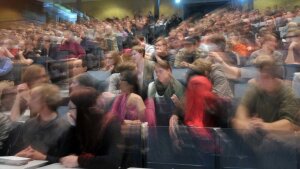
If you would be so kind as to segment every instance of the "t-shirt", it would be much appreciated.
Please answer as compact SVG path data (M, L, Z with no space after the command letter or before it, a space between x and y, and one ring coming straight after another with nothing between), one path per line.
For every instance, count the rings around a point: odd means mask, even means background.
M295 124L300 124L298 118L299 118L297 102L291 88L282 84L281 84L280 88L272 95L267 94L266 92L260 89L256 85L251 85L245 94L241 101L241 105L245 106L248 110L251 116L256 116L263 119L266 122L274 122L279 120L286 119L290 121Z
M21 126L21 132L17 142L16 141L15 149L16 153L30 146L43 154L47 155L47 160L51 162L58 162L58 157L66 156L70 152L72 147L69 147L71 142L68 142L67 139L71 139L71 126L68 121L63 118L57 117L53 120L46 123L43 122L37 117L27 120L23 126Z

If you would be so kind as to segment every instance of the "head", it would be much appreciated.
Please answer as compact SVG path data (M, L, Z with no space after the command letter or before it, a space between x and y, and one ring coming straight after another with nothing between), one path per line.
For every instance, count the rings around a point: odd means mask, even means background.
M87 67L85 61L81 59L74 59L76 60L72 60L68 62L69 70L69 76L72 77L76 76L83 73L87 71Z
M73 40L74 39L74 35L73 32L72 32L68 30L67 30L63 32L63 34L65 41L69 41L68 42Z
M82 87L82 86L87 87L96 88L97 84L97 80L95 78L88 74L80 74L74 77L73 78L70 85L70 92L74 91L75 88Z
M108 52L105 56L106 66L110 66L114 65L115 66L119 64L120 64L121 60L120 55L119 53L114 51L112 51Z
M168 52L168 44L166 40L164 39L166 38L160 37L156 40L155 45L155 50L157 55L160 56L167 56Z
M206 44L210 46L209 52L224 52L226 48L226 40L224 36L219 34L211 34L213 35L209 35L206 40Z
M132 49L132 58L134 62L139 63L139 61L143 60L143 59L145 56L145 51L144 47L140 46L134 46Z
M193 38L189 38L185 40L184 43L184 49L185 49L187 53L191 53L195 52L198 47L197 45L197 41Z
M258 80L257 78L257 83L260 89L261 89L268 93L272 93L275 92L278 87L278 80L277 80L280 75L280 70L278 66L276 64L274 60L271 56L265 55L261 55L257 57L255 61L255 64L259 71Z
M271 34L265 34L262 38L261 40L262 48L266 48L272 51L276 50L276 49L278 45L277 39L275 35Z
M158 61L155 65L155 71L158 81L159 81L164 84L168 84L170 81L172 76L172 72L171 67L167 62L163 61Z
M49 83L49 77L44 67L40 65L32 65L27 67L22 75L22 82L27 84L30 88L32 88L37 85L45 83Z
M130 94L131 93L139 93L139 88L137 75L136 71L133 71L127 70L120 73L120 89L122 93Z
M44 110L49 110L52 112L56 112L61 100L60 91L58 87L54 85L50 84L42 84L44 85L40 85L31 89L31 96L28 103L30 110L34 115L45 112Z

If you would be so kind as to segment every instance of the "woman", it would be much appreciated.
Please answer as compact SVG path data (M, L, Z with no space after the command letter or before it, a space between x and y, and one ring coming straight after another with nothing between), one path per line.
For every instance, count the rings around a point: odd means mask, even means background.
M139 92L139 88L137 76L136 72L132 71L123 71L120 76L120 87L121 93L115 100L113 104L111 112L117 114L121 120L124 124L139 124L145 120L144 118L145 106L145 105L141 97L137 93Z
M121 149L119 148L122 141L120 130L120 122L115 116L110 113L104 113L101 105L97 105L96 102L98 95L95 89L85 87L81 87L72 93L70 98L76 107L77 112L76 123L76 129L75 129L78 142L77 150L73 150L76 155L71 155L61 158L60 162L66 167L98 168L115 169L119 167L122 155Z
M213 94L212 89L212 85L211 83L206 77L202 76L194 76L189 80L188 85L186 90L185 113L185 117L184 121L187 126L200 127L213 127L214 125L212 121L211 120L213 119L206 119L209 117L205 115L206 111L210 109L214 109L217 100L217 96Z
M156 106L155 105L156 113L157 125L169 126L169 122L171 126L175 121L177 122L182 115L180 115L179 111L182 107L181 103L180 99L181 100L184 94L184 89L183 85L172 76L171 68L169 64L166 62L162 61L158 61L155 66L155 71L157 78L155 81L150 83L148 87L148 98L155 98ZM170 114L160 114L163 112L167 112ZM168 107L168 110L164 109ZM165 104L167 105L163 106L161 106Z

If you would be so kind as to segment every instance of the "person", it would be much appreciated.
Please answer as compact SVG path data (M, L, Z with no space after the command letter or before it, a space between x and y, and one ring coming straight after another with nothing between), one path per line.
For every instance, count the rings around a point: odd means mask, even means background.
M22 82L24 82L17 87L18 92L12 108L11 111L10 117L12 121L18 121L21 116L26 109L27 108L27 104L29 100L30 96L29 94L31 89L34 87L44 83L49 83L50 81L45 69L45 68L39 65L32 65L28 67L27 67L22 75ZM38 116L32 112L30 115L32 117Z
M74 40L74 36L72 32L70 31L64 31L64 39L61 45L58 47L58 51L63 52L63 51L67 51L69 53L65 55L67 56L61 56L65 58L62 59L71 58L82 58L86 55L85 51L81 45Z
M138 95L139 91L139 88L137 76L136 72L132 71L123 71L120 76L120 83L121 95L117 96L114 102L112 107L111 112L117 114L118 116L124 124L140 124L140 123L145 121L145 110L146 108L142 98Z
M180 50L179 51L175 57L175 60L174 67L188 67L188 64L192 64L193 62L199 58L205 58L206 56L202 54L198 48L197 43L197 41L193 38L189 38L184 41L184 48Z
M34 160L46 160L51 163L58 162L59 157L66 155L71 151L71 147L70 141L72 140L71 133L71 129L69 124L64 118L60 118L57 113L56 110L60 103L61 99L58 87L54 85L50 84L45 84L32 88L28 104L31 112L39 115L32 118L25 122L23 126L21 126L21 131L19 137L16 138L17 141L12 146L12 150L10 150L10 154L15 154L17 156L30 158Z
M201 127L199 128L208 127L216 127L220 124L221 110L218 102L219 102L218 96L213 93L212 90L212 84L209 80L209 79L204 76L197 76L199 75L191 77L192 78L188 81L188 85L185 94L185 108L184 121L185 125L192 127Z
M155 62L162 61L167 61L170 66L172 67L174 66L175 58L174 56L170 54L168 50L168 46L167 41L162 37L160 37L156 40L155 45L155 51L151 58L151 60Z
M136 63L138 75L138 83L141 90L141 96L144 98L146 98L147 89L150 82L154 81L154 65L155 65L153 61L148 61L150 60L145 59L145 49L141 46L134 46L132 49L132 61Z
M11 126L12 124L8 117L4 114L1 113L0 116L0 155L5 155L5 152L2 151L5 151L6 147L5 143L9 136L9 134L11 130Z
M285 61L286 64L300 64L300 43L299 45L300 39L300 30L296 30L287 34L287 37L291 38L291 42L292 41L288 48L288 53L286 58Z
M257 65L259 72L258 78L251 81L251 85L248 90L245 94L240 103L238 107L232 122L233 127L239 131L237 132L244 132L248 133L260 129L267 131L293 131L298 129L298 115L297 113L298 109L297 102L294 95L292 91L288 86L284 85L283 81L277 77L278 67L272 57L268 56L269 57L262 57L258 58Z
M162 98L166 99L166 102L168 102L167 107L171 109L167 111L169 111L169 115L164 114L160 114L158 110L159 109L160 99L156 101L155 102L156 117L157 125L161 125L166 126L172 125L176 123L183 118L182 112L176 110L182 110L182 105L181 101L184 94L184 89L183 85L172 76L171 69L170 65L166 62L162 61L157 61L159 62L155 64L155 72L157 76L157 79L153 82L150 83L148 87L148 98Z
M86 62L82 59L72 59L67 62L68 63L69 73L69 77L71 78L81 74L87 71L87 67Z
M246 64L248 66L253 65L256 58L260 55L268 55L272 56L278 65L282 65L284 63L284 59L283 54L276 50L276 49L278 45L277 39L275 35L271 34L265 34L262 38L261 42L262 44L261 49L258 50L253 52L250 56Z
M101 105L96 106L96 101L98 96L97 92L92 88L84 87L82 87L73 92L72 92L70 97L71 101L76 107L77 112L76 123L76 138L77 146L74 150L74 155L69 155L64 157L60 159L61 164L65 167L72 168L76 167L89 168L97 168L116 169L121 165L122 151L120 147L122 143L121 128L120 122L117 117L110 113L103 112Z
M105 62L102 70L109 71L111 72L111 74L119 72L117 70L117 69L121 62L122 61L120 56L119 52L113 51L108 52L105 56L105 60L104 62Z
M203 59L199 58L191 64L190 64L189 68L193 71L200 72L210 80L213 85L213 93L221 97L230 99L233 98L233 93L231 89L228 81L224 73L219 64L214 64L207 59Z

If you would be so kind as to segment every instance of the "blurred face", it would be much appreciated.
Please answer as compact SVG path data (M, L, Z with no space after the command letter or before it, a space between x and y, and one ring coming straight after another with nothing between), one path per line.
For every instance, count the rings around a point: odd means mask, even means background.
M71 100L68 105L69 110L68 114L69 112L69 117L71 118L71 122L75 123L76 121L77 115L77 111L76 106Z
M116 64L115 63L113 58L111 54L107 54L105 58L106 62L106 65L109 66Z
M264 91L268 93L272 93L277 90L278 84L276 83L276 79L270 75L266 73L260 73L259 77L258 82L259 87Z
M120 89L122 93L131 93L132 89L132 87L127 81L123 80L122 79L121 77L120 84Z
M166 44L161 41L160 41L155 44L155 48L157 55L162 56L168 55L167 54L167 49L168 51L167 45L168 44Z
M87 70L85 69L87 68L83 67L82 63L83 64L81 59L76 59L76 60L71 62L70 65L71 63L70 68L70 76L73 77L83 73Z
M158 80L162 83L164 84L168 84L170 80L171 75L171 71L169 70L164 69L160 67L156 66L155 68L155 72Z
M190 44L184 44L184 47L187 52L188 53L192 53L196 51L196 45Z
M142 54L135 50L133 50L132 53L132 57L133 61L137 63L143 58Z
M79 87L77 86L81 86L80 85L79 81L75 78L73 78L70 85L70 93L73 89L74 91L74 88Z
M49 81L49 77L46 72L45 69L42 69L39 74L35 81L31 83L33 84L30 86L33 86L44 83L48 83Z
M276 49L278 44L277 45L277 41L275 37L273 39L266 41L265 41L264 45L268 47L269 49L274 50Z
M33 90L32 90L30 98L28 104L29 108L31 112L31 113L36 114L40 113L44 107L45 106L46 106L45 102L43 100L42 102L42 97L37 91Z

